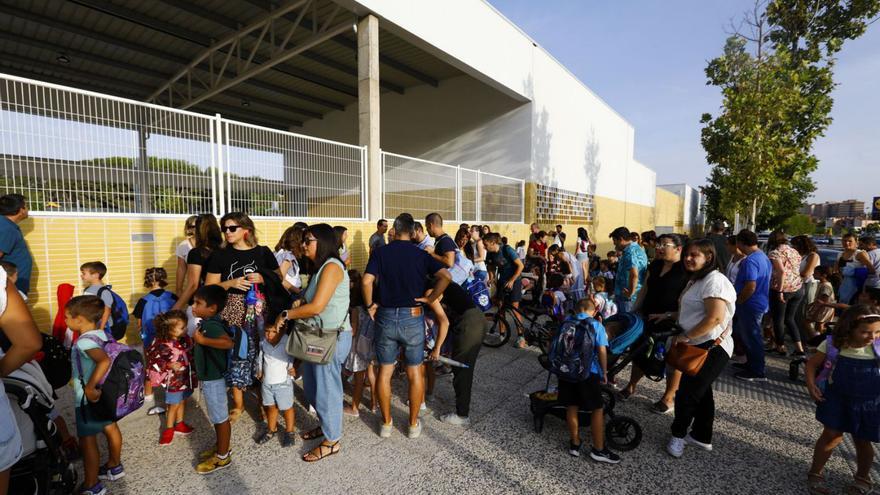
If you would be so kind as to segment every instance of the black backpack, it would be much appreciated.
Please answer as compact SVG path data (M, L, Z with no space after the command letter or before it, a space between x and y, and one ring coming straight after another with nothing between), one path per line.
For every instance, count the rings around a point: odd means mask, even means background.
M34 359L39 365L49 384L55 389L62 388L68 384L72 376L72 370L69 351L56 339L52 336L40 332L42 339L42 345L40 351L36 354ZM11 346L11 342L5 334L0 330L0 347L6 353Z

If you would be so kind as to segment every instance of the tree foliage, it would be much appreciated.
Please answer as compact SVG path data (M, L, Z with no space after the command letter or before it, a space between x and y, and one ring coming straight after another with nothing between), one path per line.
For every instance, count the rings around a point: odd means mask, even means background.
M811 235L815 233L816 229L816 225L808 215L801 214L797 214L787 218L783 224L785 232L789 235L795 236L796 235Z
M719 115L703 114L701 141L712 168L705 189L708 217L731 219L738 213L745 215L750 226L760 229L777 227L790 218L816 188L809 175L818 167L818 160L812 153L813 145L831 123L834 57L842 48L844 40L853 39L864 33L871 19L880 12L880 0L774 0L764 3L759 0L743 22L751 31L745 34L739 30L727 39L722 55L710 61L706 67L707 83L722 89L722 107Z

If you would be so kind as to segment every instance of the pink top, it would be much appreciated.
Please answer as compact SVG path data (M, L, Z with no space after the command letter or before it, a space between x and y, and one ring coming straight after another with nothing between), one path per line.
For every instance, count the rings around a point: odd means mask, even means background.
M782 266L782 271L780 274L774 266L773 276L771 280L771 289L785 293L797 292L802 286L803 281L800 275L800 271L801 255L794 248L787 244L782 244L768 254L770 261L778 261Z

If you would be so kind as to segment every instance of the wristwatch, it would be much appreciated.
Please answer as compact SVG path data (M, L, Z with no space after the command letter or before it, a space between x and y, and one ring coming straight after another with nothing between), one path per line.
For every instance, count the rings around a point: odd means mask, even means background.
M288 320L288 310L283 310L280 315L283 320Z

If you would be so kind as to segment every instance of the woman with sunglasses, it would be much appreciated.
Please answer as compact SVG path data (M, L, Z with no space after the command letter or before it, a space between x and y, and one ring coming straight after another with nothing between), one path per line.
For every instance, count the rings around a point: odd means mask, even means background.
M265 283L260 272L275 271L282 278L276 258L267 246L259 246L254 223L244 212L232 212L221 217L221 230L224 236L224 247L212 254L207 266L206 285L219 285L228 291L226 304L220 315L231 328L240 327L247 337L247 356L243 359L232 358L226 381L233 390L234 407L230 414L230 421L235 422L243 411L243 391L253 384L257 344L262 331L263 319L266 308L265 300L260 298L259 285ZM257 288L255 292L251 291L252 287Z
M304 440L323 439L317 446L302 457L306 462L314 462L339 452L342 433L343 409L343 387L341 373L343 365L350 351L352 338L351 325L347 318L350 299L349 276L339 256L337 239L332 227L324 223L310 226L304 237L303 244L305 255L317 269L304 292L303 298L295 302L292 310L282 313L281 319L300 319L318 316L324 328L341 328L333 358L326 364L301 363L303 387L308 402L316 409L320 422L320 426L301 435Z
M180 295L183 289L187 272L187 257L189 252L195 245L195 227L197 215L192 215L186 219L184 229L184 239L177 247L175 251L177 262L177 266L175 282L175 294Z

